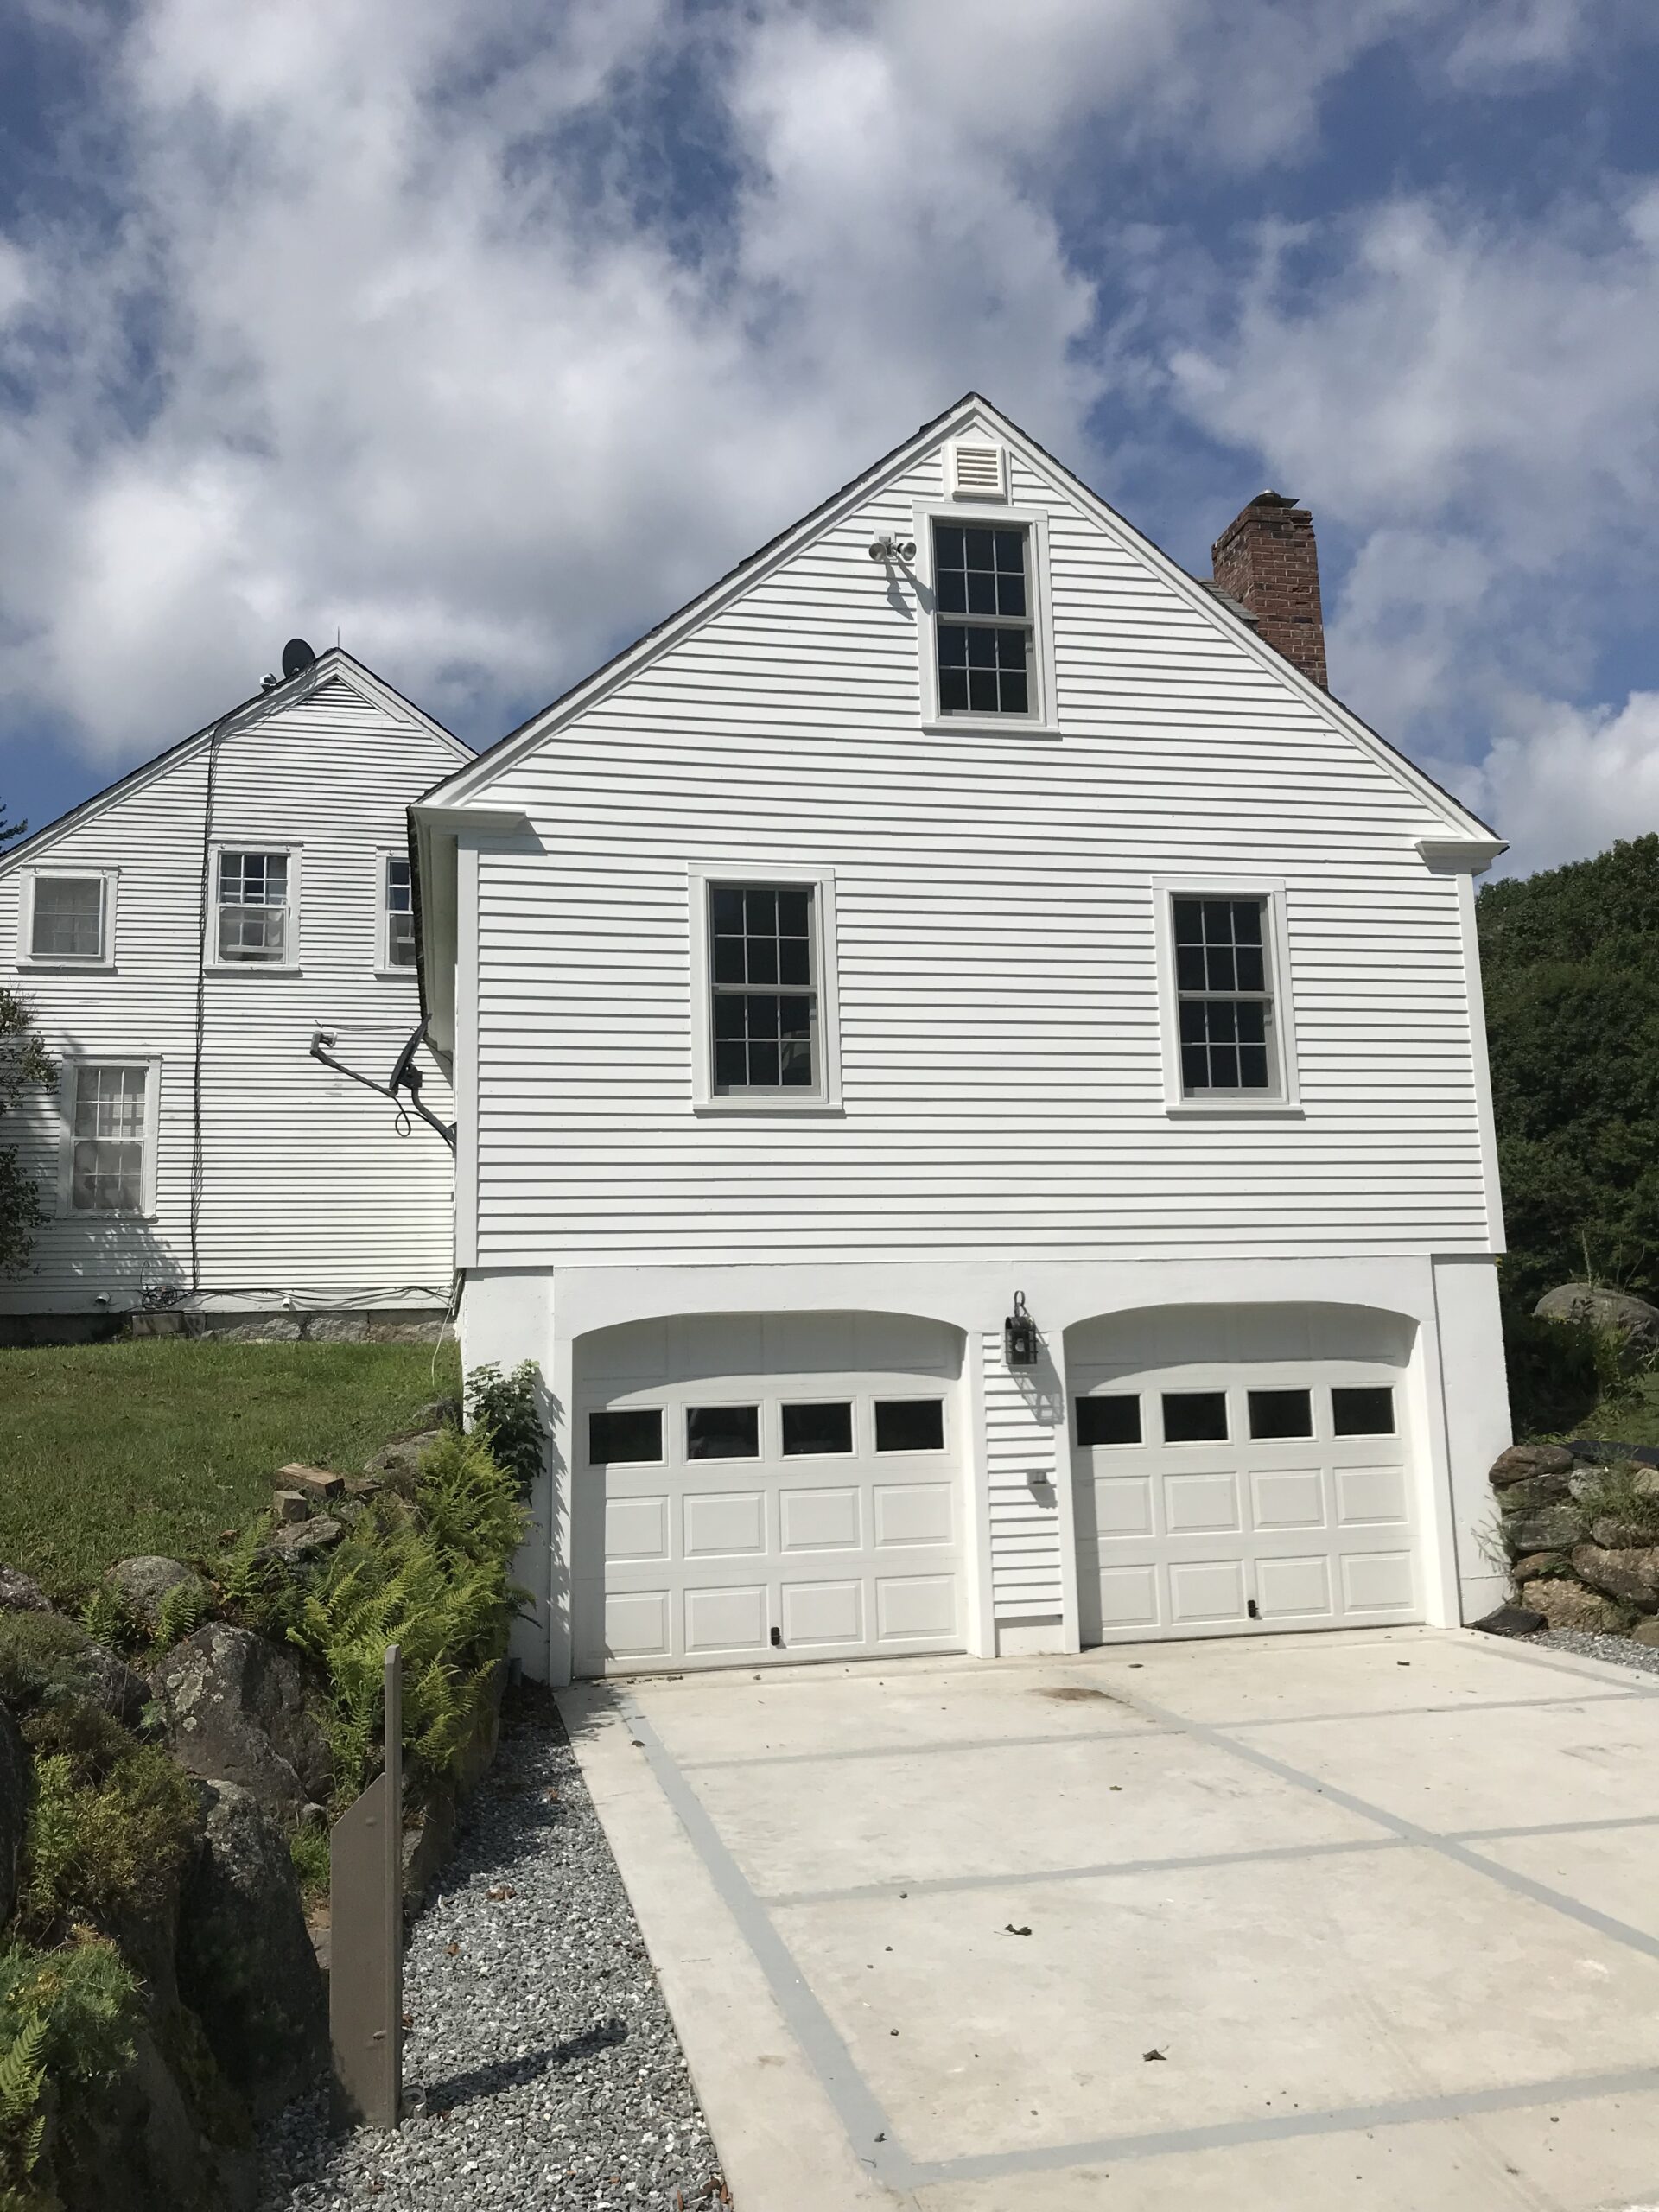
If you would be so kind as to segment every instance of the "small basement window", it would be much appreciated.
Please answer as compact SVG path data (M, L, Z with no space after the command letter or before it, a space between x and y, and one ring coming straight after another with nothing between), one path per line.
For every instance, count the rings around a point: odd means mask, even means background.
M286 851L222 850L219 855L217 957L221 963L273 966L288 965L289 956L289 855Z
M591 1465L655 1464L663 1459L662 1414L660 1408L633 1408L590 1412L588 1422L588 1458Z
M101 874L76 875L37 874L33 877L28 958L41 963L103 964L106 958L107 879Z
M1337 1437L1392 1435L1396 1432L1392 1386L1341 1386L1332 1389L1333 1431Z
M1140 1398L1135 1395L1101 1395L1082 1396L1076 1401L1077 1440L1082 1446L1102 1446L1139 1444L1142 1440Z

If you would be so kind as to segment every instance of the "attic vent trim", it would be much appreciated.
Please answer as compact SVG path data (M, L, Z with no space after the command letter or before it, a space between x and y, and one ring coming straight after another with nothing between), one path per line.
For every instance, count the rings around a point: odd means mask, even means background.
M1002 500L1007 498L1006 448L995 444L963 442L954 443L949 449L950 493L953 498Z

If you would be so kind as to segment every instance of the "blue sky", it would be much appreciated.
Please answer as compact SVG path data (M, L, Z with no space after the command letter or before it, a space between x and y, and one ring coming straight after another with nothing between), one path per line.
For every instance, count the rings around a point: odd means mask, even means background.
M1524 869L1659 826L1659 10L1637 0L884 0L864 6L620 0L328 0L226 9L220 0L22 0L0 118L0 799L38 823L253 690L290 632L343 643L468 738L488 742L969 387L982 388L1190 569L1244 499L1269 482L1313 505L1321 543L1333 689L1508 834Z

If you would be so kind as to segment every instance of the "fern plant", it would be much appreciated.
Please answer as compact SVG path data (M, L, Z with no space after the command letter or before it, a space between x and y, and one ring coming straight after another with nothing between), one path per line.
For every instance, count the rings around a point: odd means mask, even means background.
M77 1927L66 1947L46 1952L15 1941L0 1948L0 2204L10 2212L42 2212L53 2201L31 2184L40 2158L45 2122L44 2095L48 2080L56 2089L64 2126L73 2126L77 2106L130 2063L133 2056L132 2026L137 2008L138 1984L111 1944Z
M46 2018L39 2012L26 2012L18 2023L11 2041L0 2056L0 2180L10 2197L16 2191L26 2204L26 2190L38 2160L46 2120L40 2105L46 2080L45 2056L49 2031Z

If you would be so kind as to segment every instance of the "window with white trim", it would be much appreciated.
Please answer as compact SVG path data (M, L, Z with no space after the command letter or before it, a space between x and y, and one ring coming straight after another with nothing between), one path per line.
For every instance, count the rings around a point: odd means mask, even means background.
M47 873L36 871L31 883L27 959L43 963L71 965L102 965L108 958L109 880L103 873Z
M410 861L407 857L391 855L385 857L383 889L385 921L383 964L385 969L414 969L416 962Z
M1175 894L1171 900L1181 1090L1189 1097L1235 1095L1272 1096L1278 1088L1268 904L1267 898Z
M218 855L216 956L220 963L240 964L288 965L290 958L290 855L284 850L223 849Z
M942 716L963 715L1030 717L1033 710L1034 631L1029 574L1031 536L1024 525L983 525L936 520L931 527L938 709Z
M147 1209L147 1194L151 1180L151 1063L66 1063L68 1205L71 1211L85 1213L143 1213Z
M708 885L713 1091L718 1096L778 1093L809 1096L822 1090L815 885L712 882Z

